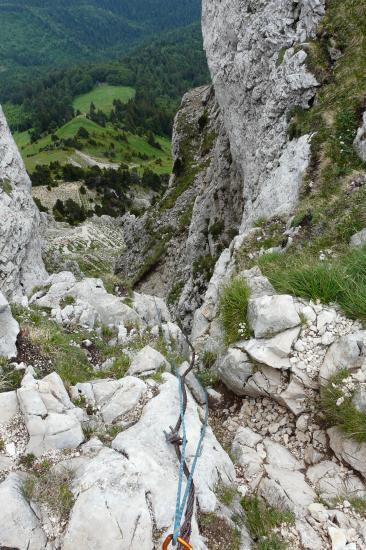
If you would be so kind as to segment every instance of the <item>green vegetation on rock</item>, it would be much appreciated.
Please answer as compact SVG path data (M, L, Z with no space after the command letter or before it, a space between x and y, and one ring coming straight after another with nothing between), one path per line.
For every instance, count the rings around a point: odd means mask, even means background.
M248 325L247 315L249 296L250 294L248 286L242 277L235 278L222 289L220 297L219 308L219 315L224 331L226 345L228 345L242 339L250 337L250 328Z
M353 439L357 442L362 443L366 442L366 415L355 407L353 401L353 395L345 397L341 387L344 381L350 374L347 369L342 369L331 378L328 383L321 393L321 408L326 417L327 422L331 426L338 426L349 438Z
M291 525L295 523L295 517L293 513L270 507L259 497L254 495L244 497L240 502L246 514L246 524L249 530L250 534L256 545L255 548L258 550L286 550L287 544L282 540L280 536L273 532L274 529L279 527L283 524Z

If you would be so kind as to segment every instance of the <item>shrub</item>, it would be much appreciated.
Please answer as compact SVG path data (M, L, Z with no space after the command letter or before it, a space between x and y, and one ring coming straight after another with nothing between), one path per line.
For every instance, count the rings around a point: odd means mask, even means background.
M250 337L250 330L247 319L248 302L250 293L247 285L244 279L240 278L234 278L228 285L223 288L220 298L219 307L219 313L225 336L225 343L229 345L234 342L246 337Z
M341 387L344 379L348 377L350 373L347 369L343 369L331 377L327 385L321 394L321 407L326 417L328 424L332 426L337 426L346 433L348 437L358 442L366 442L366 415L358 410L356 408L352 402L352 397L344 397ZM343 402L337 400L344 398Z

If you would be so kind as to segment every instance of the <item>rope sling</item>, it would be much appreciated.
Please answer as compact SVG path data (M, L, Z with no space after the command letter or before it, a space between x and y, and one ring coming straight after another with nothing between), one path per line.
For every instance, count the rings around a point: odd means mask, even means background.
M175 547L178 543L178 550L194 550L189 543L192 530L192 523L195 501L195 486L193 478L201 451L208 424L208 398L207 391L201 387L205 395L205 415L201 428L200 437L197 444L192 464L190 470L187 464L186 458L187 438L185 418L188 401L186 383L186 378L193 369L195 364L196 354L192 345L185 333L182 331L189 346L192 352L190 364L182 376L178 376L179 388L179 416L175 427L170 427L170 433L164 432L166 437L167 442L173 445L179 462L179 469L178 482L173 534L168 535L163 544L163 550L167 550L171 542ZM182 498L183 481L184 475L187 480L186 487ZM159 323L162 334L163 334L160 316L159 311ZM184 520L182 524L183 513L184 515ZM179 434L182 429L182 436ZM173 365L176 371L176 365Z

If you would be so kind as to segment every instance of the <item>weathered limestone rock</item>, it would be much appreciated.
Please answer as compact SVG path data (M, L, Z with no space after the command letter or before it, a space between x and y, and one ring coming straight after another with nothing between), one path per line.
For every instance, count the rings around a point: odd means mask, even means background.
M310 467L307 471L307 476L319 494L319 496L331 506L337 498L349 499L356 498L364 499L366 496L366 491L365 486L357 476L351 471L341 467L334 462L326 460Z
M332 344L327 353L319 373L319 380L321 385L326 385L330 378L340 370L346 368L351 371L358 369L361 365L365 357L366 331L359 331L342 337L336 342Z
M139 294L134 291L133 298L132 307L146 324L150 326L156 325L160 323L171 322L171 317L165 301L161 298L144 294Z
M70 388L70 392L73 399L76 399L82 396L88 405L100 411L101 419L107 424L123 423L123 417L135 409L147 390L147 385L137 377L127 376L119 380L107 379L94 380L90 382L80 383Z
M174 448L165 440L164 429L169 432L169 426L175 424L179 407L179 397L176 378L164 373L164 383L159 386L159 394L145 405L141 418L136 424L119 434L113 442L113 449L89 445L85 461L77 468L73 488L76 500L67 529L62 549L67 550L97 548L101 550L118 550L122 544L132 549L152 550L153 529L168 532L172 527L179 470ZM196 490L201 510L212 513L218 503L213 489L219 480L229 485L235 477L233 465L209 428L206 436L195 477ZM188 442L187 453L188 464L192 462L196 444L202 426L197 406L189 393L186 422ZM199 535L195 511L191 543L199 550L206 550L206 546Z
M252 339L244 345L244 349L255 362L261 363L274 368L287 370L291 368L291 364L288 358L294 343L298 337L300 332L300 327L299 327L282 332L270 339Z
M53 372L40 381L33 380L32 376L27 377L27 382L17 392L20 408L23 414L30 439L27 448L27 452L39 456L50 449L61 449L76 448L84 441L84 437L80 421L83 417L83 412L72 404L59 375Z
M307 107L316 90L317 81L307 70L305 61L307 56L305 49L294 49L295 44L306 42L314 35L318 24L324 12L324 0L296 3L291 0L271 0L259 3L248 0L226 0L219 2L203 1L203 37L209 66L217 97L229 137L233 158L239 165L242 177L245 204L241 231L247 230L257 218L290 213L296 203L303 176L309 160L309 136L288 142L286 114L295 106Z
M31 194L31 182L26 172L24 164L11 134L1 107L0 108L0 245L0 289L9 300L18 299L25 293L30 293L34 286L41 283L47 276L41 255L40 228L40 214L33 201Z
M307 483L303 474L298 471L294 471L270 465L265 465L265 469L267 474L270 479L271 484L265 479L260 483L259 488L260 493L272 507L281 507L281 503L287 509L292 510L295 514L302 513L303 509L316 500L317 496L311 487ZM278 496L279 502L275 503Z
M253 372L253 366L246 353L236 348L229 348L225 356L219 361L218 368L218 374L220 378L228 388L238 395L245 395L244 387L248 379Z
M2 292L0 290L0 357L12 358L17 356L17 350L16 343L19 332L19 323L13 318L9 304Z
M7 424L19 411L19 406L16 391L6 392L0 393L0 424Z
M12 548L20 550L38 550L46 548L47 538L41 527L41 523L32 509L21 493L20 487L27 477L22 473L11 473L0 485L0 500L3 504L0 521L0 547L5 548Z
M365 162L366 162L366 112L364 112L363 117L362 126L358 129L356 137L354 141L354 148L359 157ZM353 244L356 246L361 243L356 243L358 244ZM352 240L351 243L352 245Z
M353 248L360 246L362 246L366 241L366 228L364 229L363 229L352 236L350 242L350 246Z
M285 391L280 394L277 399L280 404L282 404L292 411L295 415L299 415L308 409L309 404L307 404L306 399L305 387L297 377L291 375L290 382Z
M256 338L269 338L287 329L293 328L300 325L300 318L297 312L292 296L286 295L275 295L271 296L265 296L249 300L248 313L248 319L250 326L253 330Z
M356 471L360 473L366 480L366 443L358 443L351 439L347 438L345 434L342 433L340 429L336 427L333 427L327 430L329 438L329 443L331 448L337 457L351 466Z
M171 371L171 367L168 362L162 354L148 345L141 349L137 354L133 360L126 374L135 375L150 372L155 372L160 369L167 371Z
M275 290L267 278L263 276L259 268L256 266L248 270L246 270L240 273L239 276L243 276L245 279L249 288L251 298L258 298L264 296L272 295L276 294Z

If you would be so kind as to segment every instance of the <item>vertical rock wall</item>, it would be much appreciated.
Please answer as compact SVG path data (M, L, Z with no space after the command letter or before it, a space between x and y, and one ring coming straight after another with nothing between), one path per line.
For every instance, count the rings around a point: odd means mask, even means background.
M245 232L257 218L290 213L297 201L299 190L308 162L310 150L309 135L290 142L287 135L288 116L293 108L297 106L306 108L316 92L317 81L306 67L306 43L315 33L318 24L324 12L325 0L203 0L203 27L204 43L217 100L220 106L234 159L240 167L243 185L244 208L241 231Z
M40 224L40 214L32 199L31 192L31 182L26 172L25 167L6 121L3 111L0 106L0 289L9 300L19 299L36 285L40 283L47 276L41 255Z

